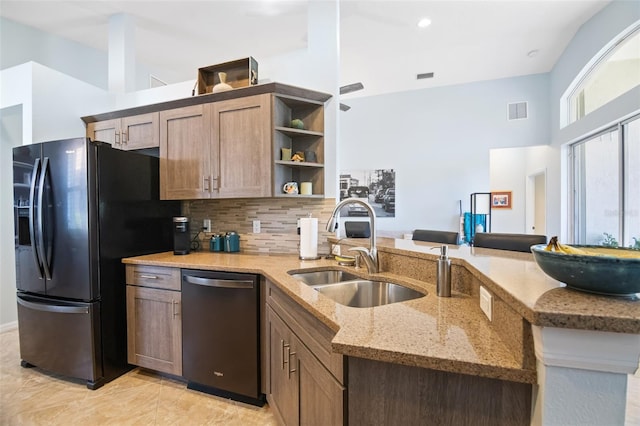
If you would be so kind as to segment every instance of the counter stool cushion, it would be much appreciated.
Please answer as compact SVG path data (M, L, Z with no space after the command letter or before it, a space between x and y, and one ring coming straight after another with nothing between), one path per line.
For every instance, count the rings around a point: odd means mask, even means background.
M530 246L538 244L547 244L547 237L543 235L521 234L497 233L478 233L474 235L473 244L475 247L479 247L506 250L524 252L530 252Z
M419 241L424 241L440 243L451 244L458 244L459 233L457 232L446 231L428 230L416 229L413 233L412 240Z
M369 221L345 221L345 233L347 238L370 238L370 225Z

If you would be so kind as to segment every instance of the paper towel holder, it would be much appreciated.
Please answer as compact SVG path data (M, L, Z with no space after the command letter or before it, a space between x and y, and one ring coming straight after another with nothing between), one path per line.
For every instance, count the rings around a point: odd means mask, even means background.
M317 260L321 258L317 252L317 219L312 218L310 213L307 218L300 219L300 225L302 225L302 220L308 220L313 221L312 234L313 234L312 241L312 245L315 246L315 250L303 250L302 246L303 242L303 227L301 226L299 227L300 231L300 247L299 260ZM306 252L303 256L303 251Z

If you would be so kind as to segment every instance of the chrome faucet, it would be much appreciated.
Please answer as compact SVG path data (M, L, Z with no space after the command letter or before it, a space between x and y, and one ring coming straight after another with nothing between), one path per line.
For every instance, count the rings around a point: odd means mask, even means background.
M340 209L345 205L354 203L362 205L367 211L370 218L370 226L369 249L362 247L355 247L348 250L352 251L356 251L361 253L369 273L375 273L379 272L379 263L377 254L376 243L375 213L371 205L368 203L356 198L347 198L340 202L336 205L326 226L326 231L331 232L335 231L336 217Z

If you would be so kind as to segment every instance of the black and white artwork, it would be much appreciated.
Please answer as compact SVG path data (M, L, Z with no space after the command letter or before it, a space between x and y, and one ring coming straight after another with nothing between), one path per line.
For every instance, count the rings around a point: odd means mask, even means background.
M373 208L377 218L391 217L395 217L395 171L392 169L379 169L375 170L355 171L342 171L340 174L340 201L349 198L358 198L367 201ZM340 212L341 217L345 218L350 217L368 217L367 209L358 204L354 203L345 205Z

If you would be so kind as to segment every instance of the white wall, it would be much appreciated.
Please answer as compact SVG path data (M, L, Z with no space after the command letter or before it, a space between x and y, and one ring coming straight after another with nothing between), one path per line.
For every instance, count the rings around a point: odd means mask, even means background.
M0 332L7 328L14 327L17 316L16 305L14 246L13 193L12 183L13 179L12 154L12 148L22 144L22 105L16 105L0 109L0 221L1 225L0 230Z
M617 119L640 109L640 87L624 96L618 98L575 123L561 129L560 119L562 96L576 78L598 53L611 46L611 42L616 39L618 35L640 21L640 1L614 0L580 28L556 63L550 74L550 91L551 133L553 145L561 145L594 130L608 124Z
M106 52L102 52L73 41L50 34L5 18L0 18L0 66L2 70L28 62L34 61L102 88L107 88L107 59Z
M563 241L569 241L567 192L568 170L567 144L609 125L616 120L630 116L640 111L640 86L617 98L572 124L561 128L561 106L564 102L563 95L574 81L597 55L609 46L618 35L640 21L640 1L614 0L580 28L556 63L550 74L550 100L549 109L551 116L551 143L558 155L553 159L558 167L550 166L547 181L548 230L550 220L557 222L558 234Z
M528 177L541 172L546 172L548 182L550 175L557 180L559 151L551 146L543 145L521 148L490 149L490 185L493 191L509 190L513 192L512 209L492 210L492 232L521 233L527 233L526 224L526 214L528 205L526 190ZM547 221L545 233L548 236L557 235L559 231L559 219L550 220L556 209L547 202L546 207L546 217ZM550 190L547 186L545 198Z
M376 96L350 99L351 110L341 113L340 144L338 148L339 170L396 169L396 218L381 218L377 222L379 229L399 234L421 228L457 231L459 220L458 200L462 201L463 211L469 211L470 193L509 189L511 185L499 188L491 188L489 168L490 162L489 150L493 148L520 147L545 144L549 142L548 89L548 74L535 75ZM527 101L529 105L529 120L506 121L507 103Z
M19 23L5 18L0 18L0 70L16 66L27 62L34 61L95 86L106 90L108 86L108 52L91 48L81 44ZM149 74L153 74L166 81L171 81L176 74L170 70L153 68L137 62L136 67L135 86L137 90L149 88Z

